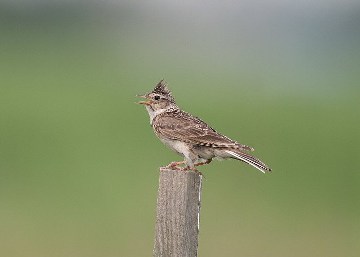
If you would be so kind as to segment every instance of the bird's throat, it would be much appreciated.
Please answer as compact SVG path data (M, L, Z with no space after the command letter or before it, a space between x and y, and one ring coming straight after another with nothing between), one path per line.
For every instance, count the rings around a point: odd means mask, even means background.
M152 125L153 121L157 115L158 115L167 111L167 109L161 109L155 110L150 106L146 106L146 108L148 112L150 120L150 124Z

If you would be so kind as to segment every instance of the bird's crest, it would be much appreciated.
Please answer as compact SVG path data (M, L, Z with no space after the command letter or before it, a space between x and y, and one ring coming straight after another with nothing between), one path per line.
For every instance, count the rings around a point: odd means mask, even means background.
M175 103L175 100L173 96L172 95L171 91L168 89L166 81L162 79L155 87L153 91L151 92L158 94L159 94L165 97L170 101L174 103Z

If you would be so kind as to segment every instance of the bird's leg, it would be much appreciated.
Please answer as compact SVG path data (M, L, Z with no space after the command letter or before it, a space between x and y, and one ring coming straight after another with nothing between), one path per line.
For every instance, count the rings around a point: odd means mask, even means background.
M181 161L177 162L172 162L163 168L172 169L178 169L178 168L177 166L185 163L185 161Z
M182 169L184 171L188 171L189 170L197 172L198 171L195 167L191 167L187 166Z
M195 166L201 166L207 164L209 164L212 160L213 159L209 159L203 162L200 162L193 165Z
M195 172L196 173L197 173L205 178L201 172L197 170L196 166L200 166L202 165L209 164L212 160L213 159L209 159L203 162L199 162L194 164L193 167L187 166L182 169L183 171L187 171L190 170Z

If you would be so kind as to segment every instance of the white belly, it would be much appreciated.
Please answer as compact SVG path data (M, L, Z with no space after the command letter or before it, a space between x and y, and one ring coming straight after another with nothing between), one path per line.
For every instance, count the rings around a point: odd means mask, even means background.
M165 139L160 139L162 142L172 150L183 156L187 156L189 151L189 148L187 144L183 142L173 140Z

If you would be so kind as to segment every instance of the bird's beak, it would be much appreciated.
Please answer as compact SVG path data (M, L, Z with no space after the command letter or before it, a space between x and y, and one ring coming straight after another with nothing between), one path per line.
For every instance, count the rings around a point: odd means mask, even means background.
M152 103L151 100L147 100L149 101L141 101L137 102L137 104L150 105ZM146 94L144 95L137 95L135 96L143 98L147 99Z

